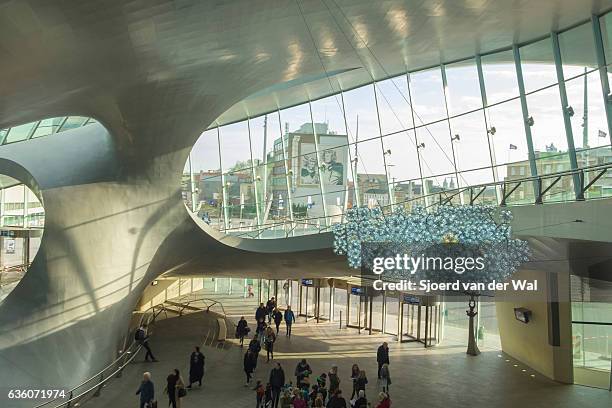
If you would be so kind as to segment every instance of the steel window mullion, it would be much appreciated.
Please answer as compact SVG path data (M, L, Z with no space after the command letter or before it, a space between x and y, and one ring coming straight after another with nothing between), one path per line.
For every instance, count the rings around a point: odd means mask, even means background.
M345 105L343 96L344 92L342 90L340 93L341 96L342 110L345 127L345 133L347 136L347 146L349 161L349 165L353 174L353 185L355 197L355 203L357 207L361 206L358 183L357 180L358 179L357 175L358 159L357 154L351 161L351 153L350 148L351 144L348 138L349 132L348 123L346 115ZM348 182L347 184L347 196L348 194ZM357 141L355 141L355 146L357 146ZM353 160L355 160L355 165L353 165Z
M69 117L70 116L65 116L67 117L64 117L60 124L57 128L55 132L53 133L60 133L63 127L67 121Z
M452 155L457 188L460 188L456 156L452 131L449 114L449 102L450 96L449 96L447 79L446 74L445 65L441 63L440 68L443 86L444 105L446 114L446 120L447 122ZM462 193L459 198L460 198L460 203L464 205L464 199Z
M229 229L229 214L228 199L227 188L225 178L225 173L223 169L222 158L222 152L220 138L220 128L218 125L217 128L218 150L219 155L219 159L221 174L222 191L223 209L224 223L224 227L226 231Z
M596 55L598 64L602 93L607 121L608 129L608 135L611 146L612 146L612 107L610 99L610 86L607 72L606 57L605 55L599 17L593 14L591 21L595 44Z
M291 234L293 237L295 228L293 211L292 204L293 204L291 187L292 181L291 177L292 173L289 167L289 163L287 155L288 151L288 147L286 145L290 140L285 141L285 136L283 132L282 126L282 122L280 114L280 109L277 109L278 120L279 124L279 129L281 137L281 145L284 165L285 167L285 175L287 191L287 201L288 209L287 211L289 215L291 223Z
M379 107L376 85L376 81L373 81L372 85L374 93L375 107L377 116L377 120L379 132L379 137L382 154L383 163L387 185L390 206L392 213L394 210L394 203L395 201L393 192L394 186L392 190L389 178L389 174L383 140L383 135Z
M558 34L552 31L551 36L554 59L556 70L558 85L566 135L570 165L572 170L576 170L578 168L575 148L571 123L571 118L569 112L569 106L565 84L559 44ZM582 191L578 173L574 173L573 178L574 190L576 199L580 200L584 198Z
M258 189L257 174L255 166L255 162L253 157L252 140L250 124L250 118L247 118L246 123L247 121L247 127L249 142L249 146L251 163L251 167L254 196L255 200L256 214L256 227L257 229L262 222L261 217L260 205L258 193Z
M517 81L519 89L519 96L521 104L525 134L526 138L531 175L533 177L537 177L538 174L532 137L531 127L528 123L529 114L526 97L522 71L520 54L518 45L514 45L512 50L513 50L514 61L517 78ZM534 194L535 198L540 196L540 191L538 183L533 181Z
M27 136L25 140L30 140L39 127L42 121L38 121L32 128Z
M490 157L493 180L496 183L499 179L494 145L491 139L494 136L490 133L488 120L487 116L488 102L486 91L486 88L482 66L481 55L476 55L475 59L478 75L481 98L482 108L489 151ZM498 185L495 189L498 205L501 201L500 198L501 192Z
M315 154L317 162L317 172L319 180L319 185L321 194L323 213L325 225L328 226L330 222L328 218L327 205L326 200L326 196L323 179L321 173L322 161L320 157L320 152L318 136L315 128L315 124L312 109L312 105L309 100L308 104L313 135L315 148Z
M412 120L415 144L416 154L417 152L417 158L419 169L419 175L421 183L421 192L424 197L425 203L425 207L427 208L429 204L428 195L427 197L428 192L422 170L421 155L419 146L419 142L417 134L416 127L415 117L411 92L410 79L410 73L406 72L406 77L408 93L408 99L409 101Z

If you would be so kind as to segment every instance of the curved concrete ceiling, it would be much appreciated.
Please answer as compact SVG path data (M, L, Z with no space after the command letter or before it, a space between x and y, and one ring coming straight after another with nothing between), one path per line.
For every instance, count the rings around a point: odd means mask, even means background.
M600 13L612 7L611 0L515 0L390 0L382 1L360 0L252 0L203 2L190 0L145 2L71 0L63 2L29 1L9 1L0 3L0 77L12 79L3 83L0 107L0 128L37 119L55 113L91 115L101 120L129 146L134 138L143 137L149 127L183 132L193 139L220 114L219 123L229 122L326 94L387 76L461 58L531 40L590 18L591 13ZM366 68L335 75L332 80L323 79L244 101L226 110L246 97L273 85L357 67ZM176 126L184 114L200 117L198 126ZM152 115L171 123L171 127L156 122Z

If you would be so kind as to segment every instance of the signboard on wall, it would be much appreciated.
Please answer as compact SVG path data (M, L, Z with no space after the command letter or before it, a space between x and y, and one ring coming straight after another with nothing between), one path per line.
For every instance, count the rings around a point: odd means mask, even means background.
M409 304L420 304L421 302L420 298L418 296L410 295L403 295L403 302Z
M365 289L362 287L351 287L351 294L355 295L360 296L365 294Z
M305 286L314 286L314 280L312 279L302 279L302 285Z
M16 243L15 239L10 239L10 238L5 240L5 253L10 254L14 254L15 252L16 247Z

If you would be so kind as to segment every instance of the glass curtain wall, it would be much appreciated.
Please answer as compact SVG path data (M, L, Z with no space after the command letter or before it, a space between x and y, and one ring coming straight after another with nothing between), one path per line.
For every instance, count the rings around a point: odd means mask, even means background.
M608 63L612 58L612 18L607 14L589 22L529 43L380 80L327 97L206 131L194 147L186 170L195 179L185 196L194 197L199 214L211 224L229 233L252 238L273 238L321 232L342 221L345 210L355 206L380 207L389 212L397 206L433 205L445 198L456 204L501 204L518 205L576 199L581 190L578 177L570 172L585 168L585 186L599 174L592 168L612 163L610 125L611 107L606 105L609 86ZM587 199L612 195L612 175L606 174L595 181L584 194ZM488 185L475 201L473 192L482 184Z

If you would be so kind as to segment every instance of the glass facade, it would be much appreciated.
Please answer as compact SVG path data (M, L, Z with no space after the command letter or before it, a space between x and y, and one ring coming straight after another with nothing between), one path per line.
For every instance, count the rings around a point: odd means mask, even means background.
M251 238L273 238L321 232L343 220L343 212L354 206L379 206L388 212L397 206L432 205L447 197L451 203L524 204L611 196L612 178L607 173L583 192L583 188L596 174L597 168L612 163L609 109L606 96L607 62L610 57L610 17L605 15L594 21L598 27L589 22L530 43L374 82L327 97L206 131L193 148L184 179L184 196L190 207L210 224L225 232ZM584 168L584 184L580 185L576 172ZM478 185L488 185L479 195L474 193ZM32 130L14 130L17 137Z
M20 125L10 128L0 129L0 145L24 141L57 133L87 125L93 123L97 123L97 121L91 118L78 116L68 116L66 117L58 117L45 119Z

